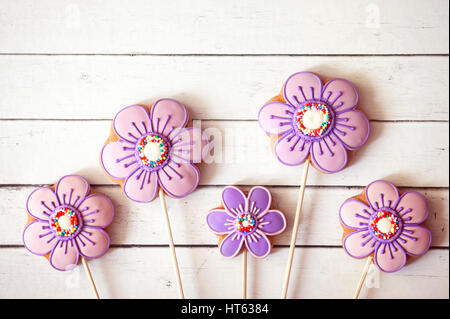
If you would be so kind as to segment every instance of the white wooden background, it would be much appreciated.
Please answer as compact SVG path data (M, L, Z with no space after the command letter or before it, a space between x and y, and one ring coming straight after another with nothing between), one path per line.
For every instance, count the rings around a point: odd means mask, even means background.
M361 298L449 298L449 160L448 1L330 0L310 1L288 0L167 1L153 0L126 1L72 0L0 0L0 298L91 298L91 292L81 267L70 273L55 272L45 259L30 254L22 247L21 234L26 220L25 203L27 195L37 186L52 183L66 173L81 173L94 185L94 189L110 195L117 207L116 219L110 228L112 247L105 257L89 262L102 298L176 298L177 294L159 202L142 205L126 200L120 189L106 178L98 163L99 151L107 135L111 119L121 107L134 103L149 104L159 97L176 97L188 106L194 119L201 119L203 127L243 132L240 139L223 139L224 162L204 165L199 189L183 200L168 200L169 207L186 296L192 298L240 298L240 257L230 260L221 257L216 247L217 239L206 227L205 217L208 210L218 205L224 185L269 185L278 208L285 212L291 226L301 168L284 167L276 161L268 147L251 148L255 141L267 140L256 121L258 108L279 91L284 81L291 73L302 70L314 71L326 77L343 77L352 80L359 88L362 108L371 120L372 133L365 147L356 153L349 167L339 174L323 175L314 170L310 172L288 298L351 298L365 261L349 258L341 247L341 230L338 220L338 207L344 199L360 192L370 181L381 178L389 179L404 190L413 189L424 193L430 201L430 216L427 223L433 234L432 248L424 257L410 259L406 267L395 274L371 273L376 288L363 287ZM249 298L276 298L280 296L291 227L284 234L276 237L274 251L264 260L249 259Z

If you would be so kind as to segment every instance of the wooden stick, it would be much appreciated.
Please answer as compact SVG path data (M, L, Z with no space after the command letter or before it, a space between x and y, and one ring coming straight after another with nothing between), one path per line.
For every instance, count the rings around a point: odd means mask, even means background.
M179 295L180 299L184 299L184 295L179 268L175 250L169 217L166 204L164 191L163 191L161 187L159 191L159 196L162 208L165 215L167 230L169 238L169 245L171 252L173 265L176 275L177 282Z
M244 248L242 256L242 299L247 299L247 250Z
M290 275L295 248L298 231L300 220L301 211L303 202L305 188L310 162L309 157L305 162L302 175L299 192L294 223L293 228L291 239L289 252L288 261L286 268L285 276L281 298L286 299L287 292L289 283Z
M358 299L362 286L364 282L369 268L373 260L373 256L369 256L367 259L367 261L364 268L357 286L356 290L354 294L353 299Z
M96 299L100 299L98 292L89 268L86 259L82 256L81 255L81 260L86 273L88 277L89 281L91 285L92 290L96 298Z

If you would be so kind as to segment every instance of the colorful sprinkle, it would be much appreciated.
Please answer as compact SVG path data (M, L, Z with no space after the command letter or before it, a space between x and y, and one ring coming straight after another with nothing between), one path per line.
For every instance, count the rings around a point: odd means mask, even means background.
M251 214L247 213L243 213L237 218L236 222L236 226L239 231L245 234L247 234L253 231L256 227L256 220Z
M169 152L169 148L167 142L161 137L157 135L150 134L138 140L137 147L138 156L141 161L143 165L153 168L159 166L165 162L168 156Z
M80 225L78 218L77 213L68 207L63 207L65 208L60 208L51 216L50 220L50 224L53 229L58 236L63 237L68 237L75 233L78 229Z
M300 131L302 133L306 135L311 137L315 137L320 136L326 132L329 127L331 123L331 117L328 108L324 104L314 103L308 103L297 109L296 117L297 127ZM317 125L317 127L312 128L305 125L304 121L305 115L311 111L316 111L320 112L322 116L322 120L321 124Z
M372 219L370 223L370 227L373 231L376 236L381 239L389 239L393 237L397 232L399 228L399 219L393 214L389 212L383 211L379 211Z

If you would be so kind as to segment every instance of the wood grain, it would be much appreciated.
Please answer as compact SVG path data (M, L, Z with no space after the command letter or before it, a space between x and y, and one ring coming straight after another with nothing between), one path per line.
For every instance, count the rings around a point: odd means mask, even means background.
M20 0L14 1L0 0L0 53L28 53L153 54L394 54L448 54L448 2L444 0L415 1L401 0L364 1L341 0L338 5L332 0L324 0L315 2L290 0L285 1L267 0L262 3L258 0L242 1L238 0L218 1L198 0L180 1L136 0L124 6L120 0L104 1L41 0L37 6L32 0Z
M342 229L339 224L338 213L340 205L348 198L362 191L363 187L306 187L305 194L303 212L297 239L297 245L308 246L341 246ZM112 199L116 207L116 213L114 221L109 229L113 245L162 245L167 244L167 235L164 226L164 220L158 200L147 204L134 203L125 198L119 186L99 186L92 189L94 191L106 194ZM214 245L218 244L218 238L208 228L206 224L206 216L208 211L219 206L223 187L213 186L203 186L183 200L177 200L166 198L176 245ZM22 244L21 233L26 222L26 210L25 205L27 197L33 190L32 185L22 187L0 187L0 220L4 220L0 225L0 246ZM430 205L430 213L427 224L433 235L433 247L448 247L449 226L448 189L433 189L413 188L426 196ZM298 191L298 187L268 187L273 196L273 205L285 213L287 220L287 229L283 234L273 237L275 245L289 245L294 218ZM401 191L413 190L408 188L400 188ZM244 190L248 191L251 187L246 186Z
M168 247L137 247L135 248L113 248L102 258L90 261L90 267L102 298L177 298L177 292ZM5 248L0 252L8 257L7 262L0 262L0 298L36 298L38 292L39 298L90 298L89 284L81 267L71 272L58 272L51 268L45 258L32 255L23 248ZM358 260L351 258L340 248L296 248L291 280L292 285L287 298L351 298L365 260ZM449 254L448 249L433 249L420 258L411 258L407 266L397 273L389 274L369 270L368 280L373 288L363 287L359 298L449 298L448 266ZM221 256L216 248L191 247L177 249L186 298L241 298L241 258L226 259ZM284 267L288 252L288 248L278 248L264 260L248 258L248 298L279 298ZM28 289L18 289L25 281Z
M0 57L0 70L9 76L0 77L0 119L111 119L120 108L136 103L150 105L160 97L174 97L187 105L194 119L203 119L255 120L262 105L273 96L278 94L283 84L291 73L304 70L316 72L326 78L346 78L354 82L358 88L361 108L371 120L390 121L448 121L449 83L448 76L449 68L448 57L439 56L373 57L337 57L323 56L317 57L181 56L28 56L9 55Z
M100 167L99 160L100 151L109 131L110 121L16 121L2 121L0 128L0 184L49 184L69 173L79 173L87 178L91 184L112 184ZM371 134L366 145L354 154L349 166L339 174L323 174L314 169L309 174L308 185L317 185L364 186L375 179L386 178L399 186L440 187L449 187L448 166L438 163L448 163L449 158L448 147L448 123L394 122L371 122ZM302 166L295 168L283 165L278 162L269 147L269 140L261 129L256 121L203 121L202 126L207 134L215 136L211 146L214 150L214 157L205 159L206 163L201 165L201 185L298 185Z

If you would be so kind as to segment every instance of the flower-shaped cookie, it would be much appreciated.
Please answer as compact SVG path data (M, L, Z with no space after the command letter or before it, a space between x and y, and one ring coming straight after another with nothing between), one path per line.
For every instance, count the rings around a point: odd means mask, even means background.
M191 163L197 163L201 161L202 155L207 149L207 142L202 139L202 132L198 127L184 128L188 120L188 114L184 105L174 99L161 99L155 102L149 114L146 108L138 105L131 105L118 112L113 121L113 130L112 135L101 151L101 163L107 174L121 184L127 197L138 202L149 202L154 199L160 186L171 197L180 198L189 194L197 187L199 179L198 169Z
M59 180L54 189L47 187L40 187L33 191L29 196L26 204L28 213L32 220L25 228L23 234L23 242L25 247L35 255L47 255L51 265L58 270L71 270L78 264L79 255L89 258L98 258L105 254L109 247L110 243L109 235L103 230L113 221L114 207L110 199L106 195L96 193L88 195L89 185L85 179L77 175L68 175Z
M400 196L396 187L388 181L379 180L373 182L367 186L364 196L349 199L344 202L340 208L340 223L350 232L343 240L343 247L348 254L355 258L362 258L373 254L375 262L380 269L385 272L394 272L399 270L406 264L406 255L419 256L425 253L430 247L432 238L429 230L421 225L428 217L428 204L424 196L419 193L412 191L406 192Z
M286 227L286 221L282 212L270 209L272 199L270 192L266 188L258 186L252 188L247 196L238 188L232 186L228 186L223 190L222 197L223 209L221 208L211 210L207 216L207 224L214 233L225 237L220 241L219 248L221 254L226 257L235 257L240 251L244 242L248 251L258 258L262 258L268 255L271 249L271 243L266 235L277 235L284 231Z
M354 150L362 146L367 140L369 133L369 121L363 113L355 109L358 103L358 92L352 83L343 79L334 79L328 82L323 87L321 79L317 75L307 72L298 72L289 77L283 88L283 97L276 98L262 107L259 113L259 124L268 135L279 136L274 146L274 151L279 161L286 165L297 165L302 163L310 156L316 168L326 173L333 173L342 170L347 164L347 150Z

